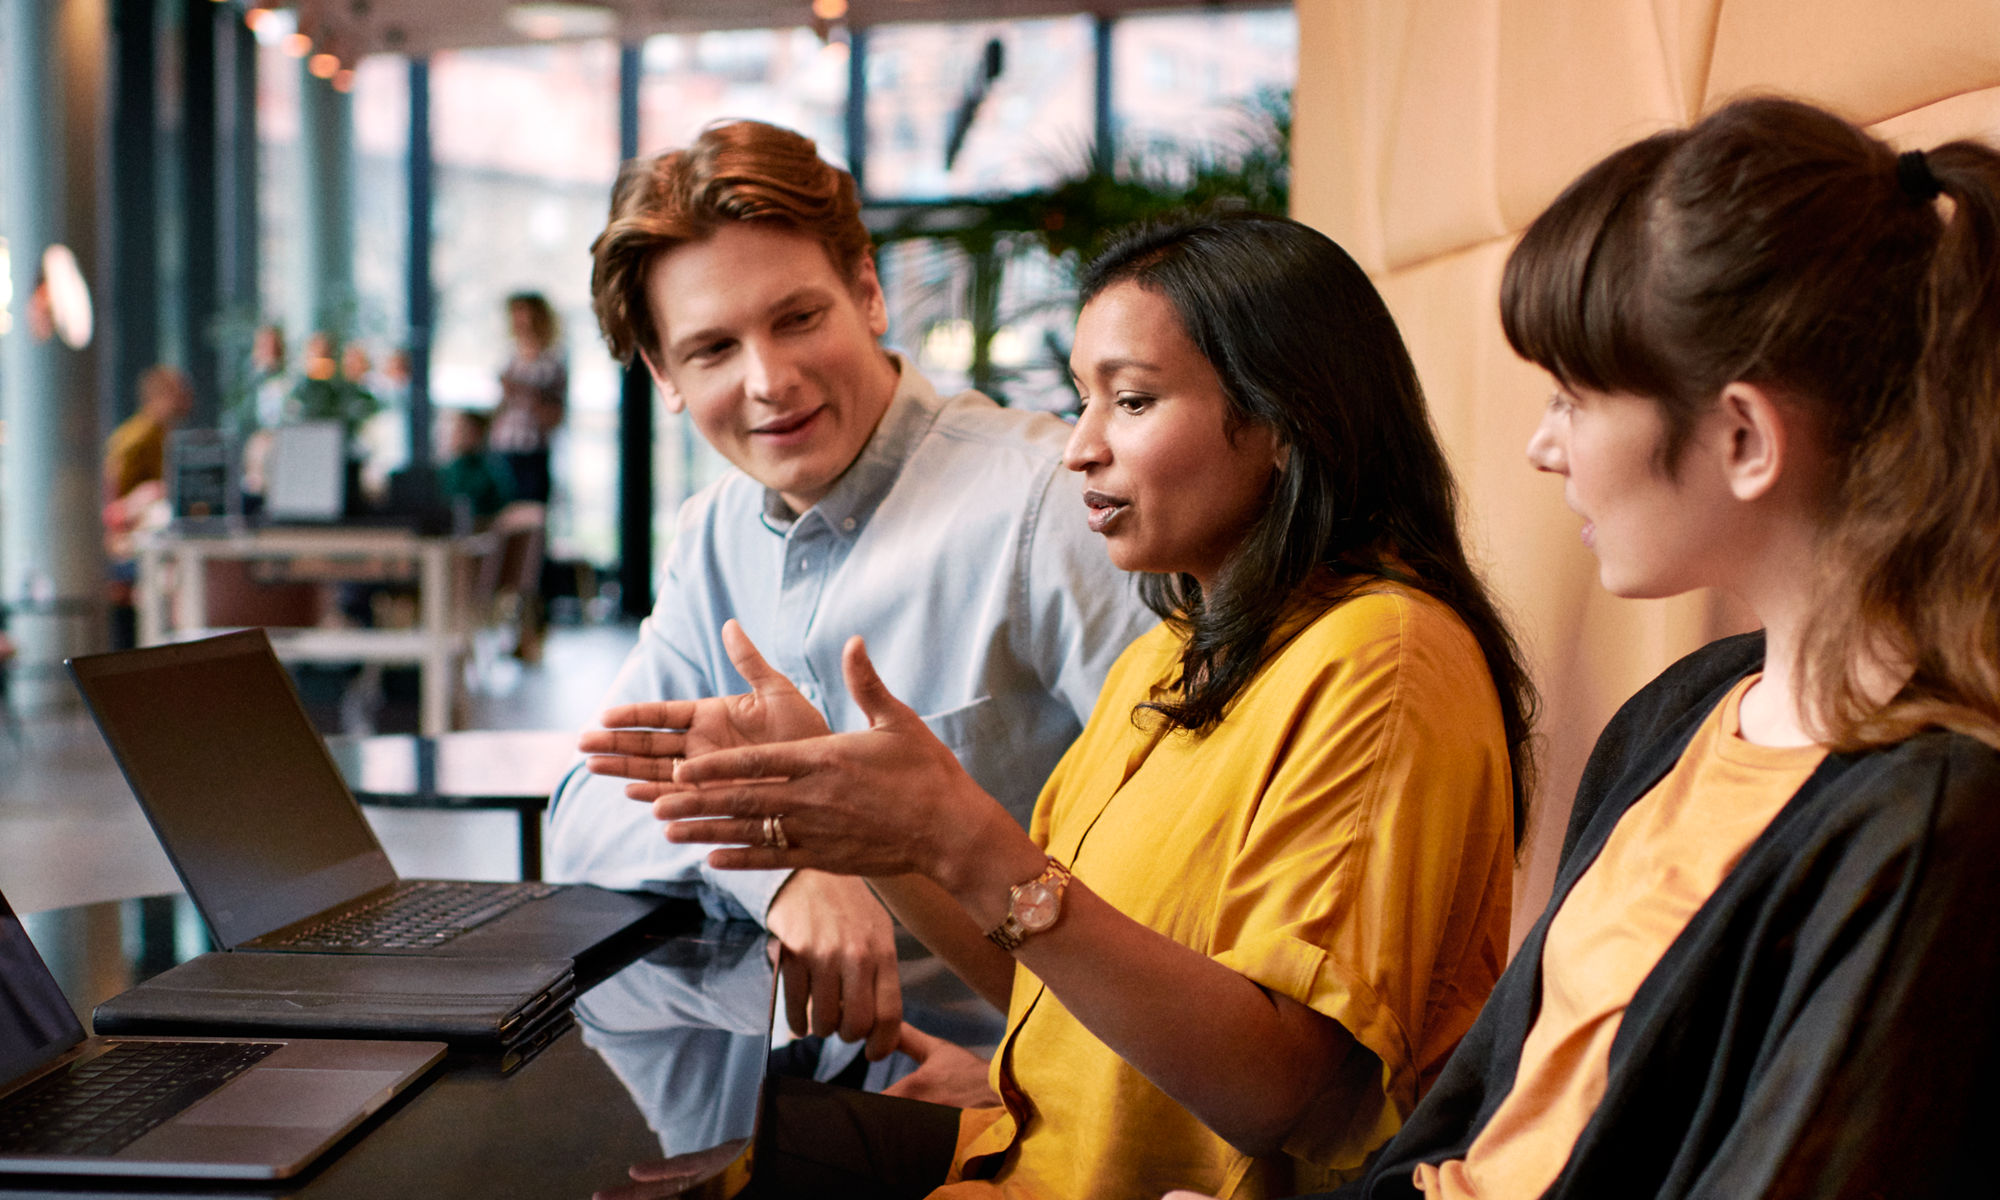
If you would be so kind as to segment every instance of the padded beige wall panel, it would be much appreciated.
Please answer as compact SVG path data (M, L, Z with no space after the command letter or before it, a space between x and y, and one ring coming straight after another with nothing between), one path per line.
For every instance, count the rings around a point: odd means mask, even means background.
M2000 79L2000 0L1724 0L1718 24L1704 112L1747 92L1775 92L1810 99L1864 125L1875 123L1955 94L1982 89Z
M1580 3L1576 0L1505 0L1498 27L1498 85L1494 103L1499 145L1496 193L1509 231L1522 229L1582 170L1614 149L1659 130L1684 123L1699 98L1716 0L1644 3Z
M1340 240L1374 275L1406 335L1462 488L1468 542L1514 622L1545 702L1540 728L1543 781L1517 892L1516 937L1544 904L1576 780L1589 749L1618 704L1672 661L1710 639L1748 626L1747 614L1712 594L1638 603L1606 595L1557 482L1526 467L1523 449L1549 384L1508 350L1497 323L1498 278L1514 236L1576 173L1625 140L1690 119L1722 97L1750 89L1799 93L1866 121L1899 146L1925 147L1966 134L2000 141L2000 0L1460 0L1448 7L1377 0L1299 0L1300 70L1294 141L1294 214ZM1490 71L1477 67L1460 33L1491 30ZM1467 178L1475 163L1491 164L1490 183Z
M1379 103L1389 90L1378 77L1401 68L1400 32L1408 22L1400 6L1375 0L1336 4L1336 0L1299 0L1295 8L1298 22L1298 76L1294 92L1292 216L1335 237L1364 269L1375 275L1388 268L1382 242L1380 152L1389 122Z
M1507 233L1495 195L1496 167L1492 100L1497 66L1494 50L1501 0L1407 0L1409 54L1401 71L1384 75L1391 94L1382 102L1388 120L1381 203L1385 258L1394 267L1448 254Z
M1873 133L1901 149L1929 149L1945 142L1962 138L1975 137L2000 146L2000 87L1987 88L1950 97L1872 126Z

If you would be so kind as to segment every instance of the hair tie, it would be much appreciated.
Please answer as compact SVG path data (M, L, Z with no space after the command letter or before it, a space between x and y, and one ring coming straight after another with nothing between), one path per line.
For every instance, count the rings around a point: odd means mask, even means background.
M1930 167L1925 153L1921 150L1912 150L1899 154L1896 165L1896 179L1901 190L1912 199L1920 203L1927 203L1937 198L1943 191L1942 185Z

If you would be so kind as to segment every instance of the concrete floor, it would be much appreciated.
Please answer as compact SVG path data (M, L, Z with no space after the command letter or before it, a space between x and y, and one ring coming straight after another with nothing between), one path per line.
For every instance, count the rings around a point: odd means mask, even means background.
M71 713L19 720L17 740L0 733L0 889L17 911L27 913L74 904L180 890L172 870L89 717L79 707ZM578 730L591 719L635 636L629 625L552 628L541 663L526 667L502 656L483 655L477 687L470 693L468 728ZM366 813L400 874L415 876L509 879L518 877L517 818L508 812L454 813L368 809Z

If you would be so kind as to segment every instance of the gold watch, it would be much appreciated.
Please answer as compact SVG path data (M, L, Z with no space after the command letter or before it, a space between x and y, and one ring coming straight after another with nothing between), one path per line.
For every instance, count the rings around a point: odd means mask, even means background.
M1009 911L999 925L987 932L986 937L1001 949L1012 952L1031 935L1044 932L1053 927L1060 918L1062 901L1071 876L1069 871L1051 856L1045 870L1034 879L1014 886L1010 891Z

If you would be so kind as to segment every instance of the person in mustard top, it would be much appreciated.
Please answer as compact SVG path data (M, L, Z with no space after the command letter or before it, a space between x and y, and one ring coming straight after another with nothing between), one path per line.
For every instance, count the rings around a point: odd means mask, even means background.
M1627 702L1603 734L1584 773L1552 899L1442 1077L1348 1198L1845 1198L1991 1195L2000 1034L2000 554L2000 151L1970 140L1901 153L1834 115L1793 101L1758 97L1620 150L1583 174L1526 231L1505 269L1501 306L1508 339L1558 385L1527 451L1533 467L1560 477L1608 592L1654 598L1710 586L1739 597L1764 627L1692 653Z
M752 694L726 700L617 707L584 742L592 770L635 779L674 841L730 844L709 859L721 869L804 865L866 877L904 923L1010 1016L991 1066L912 1030L902 1044L923 1066L894 1089L905 1096L990 1099L963 1112L950 1158L908 1195L1090 1198L1144 1196L1191 1184L1229 1197L1272 1197L1349 1176L1399 1127L1473 1017L1504 963L1532 696L1509 636L1461 549L1451 479L1398 330L1365 274L1325 236L1285 219L1236 215L1138 231L1087 272L1071 367L1083 404L1065 458L1086 484L1080 513L1164 619L1115 664L1086 728L1048 780L1026 833L971 781L921 721L882 687L858 638L846 645L847 684L872 728L834 736L736 629L725 633Z

